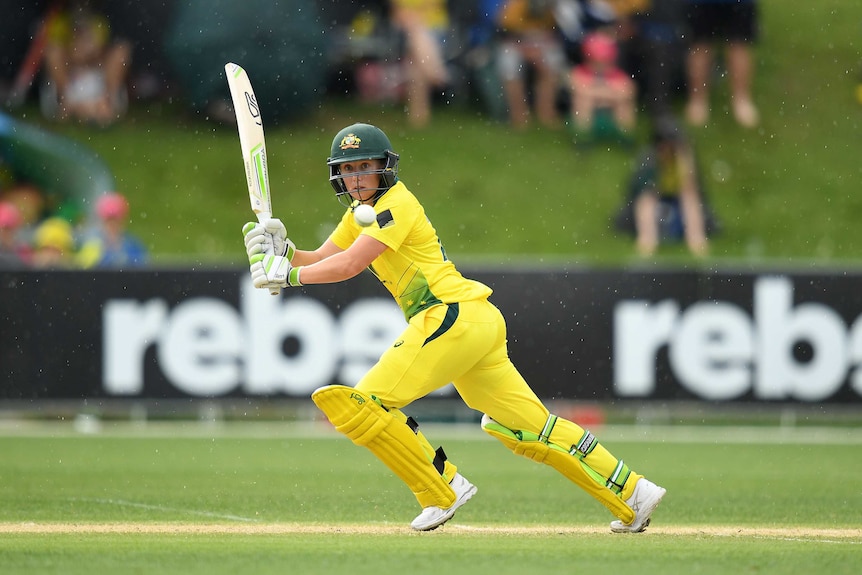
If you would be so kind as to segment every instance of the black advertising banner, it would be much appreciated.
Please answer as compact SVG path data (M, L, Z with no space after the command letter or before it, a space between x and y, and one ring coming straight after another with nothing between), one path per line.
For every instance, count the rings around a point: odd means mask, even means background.
M465 274L493 287L492 300L507 317L511 358L539 396L548 399L610 400L614 399L862 403L862 300L857 291L862 274L842 271L810 273L794 271L660 271L618 270L492 271L464 269ZM0 272L0 399L306 397L319 386L335 383L353 385L405 327L404 319L395 303L369 273L340 285L284 290L278 298L252 288L246 271L151 270L131 272Z

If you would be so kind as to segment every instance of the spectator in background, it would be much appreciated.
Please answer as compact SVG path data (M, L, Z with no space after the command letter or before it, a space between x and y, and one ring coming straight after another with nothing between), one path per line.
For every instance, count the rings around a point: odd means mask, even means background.
M525 79L528 75L527 67L531 67L534 78L532 97L539 122L546 127L559 127L559 117L556 105L566 61L561 39L557 33L552 0L506 0L500 8L497 21L500 33L497 54L497 64L508 108L510 121L513 127L523 130L530 122L529 98Z
M129 204L123 195L116 193L108 193L99 198L96 205L97 227L85 234L77 259L82 268L130 268L144 266L147 261L147 251L141 242L127 231Z
M73 226L66 220L59 217L51 217L44 220L36 227L33 240L33 249L32 266L40 269L57 270L74 268L75 244Z
M29 247L19 236L23 222L23 218L15 205L8 202L0 202L0 269L19 268L28 266L32 255Z
M623 11L618 24L618 41L620 45L620 66L634 77L644 110L652 120L671 114L674 108L674 98L685 91L686 79L685 63L687 48L685 41L686 33L685 10L688 0L613 0L613 4Z
M686 118L691 125L702 126L707 124L710 111L709 93L711 76L713 69L713 50L720 45L725 47L725 59L730 78L731 106L735 120L741 125L748 128L755 127L759 122L759 114L752 100L751 87L753 72L752 45L758 40L758 13L757 0L689 0L687 16L692 40L687 60L688 102L686 109Z
M2 190L0 197L5 202L12 204L17 210L22 220L21 225L24 227L33 227L47 215L48 210L47 201L44 193L37 187L31 183L23 182L12 182L7 189Z
M637 250L641 256L653 256L662 239L673 241L684 239L692 254L699 257L708 255L708 234L716 230L715 219L707 204L692 144L674 119L667 117L655 121L651 143L638 159L629 186L629 196L616 221L618 229L635 233Z
M56 117L61 120L74 119L104 125L114 122L126 111L126 80L132 53L130 42L112 39L108 20L93 8L93 2L86 0L69 0L67 7L56 14L48 24L48 44L45 50L45 68L51 85L55 91L56 107Z
M583 62L572 69L570 77L572 108L572 123L576 143L592 143L602 140L608 140L626 143L630 142L636 119L636 88L633 80L617 66L617 48L615 40L605 32L595 32L587 35L582 44Z
M444 52L446 37L449 31L449 16L447 8L447 0L391 0L391 17L394 25L403 32L405 44L403 56L407 83L407 111L410 124L414 127L424 127L430 121L432 102L432 91L446 86L449 80L449 76L446 66Z

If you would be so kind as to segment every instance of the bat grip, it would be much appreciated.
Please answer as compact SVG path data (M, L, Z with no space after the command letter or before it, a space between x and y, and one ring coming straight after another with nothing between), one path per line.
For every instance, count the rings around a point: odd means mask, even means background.
M263 223L267 220L271 218L271 212L267 211L255 212L259 223ZM272 287L274 288L270 288L270 294L273 296L277 296L281 293L281 288L277 287Z

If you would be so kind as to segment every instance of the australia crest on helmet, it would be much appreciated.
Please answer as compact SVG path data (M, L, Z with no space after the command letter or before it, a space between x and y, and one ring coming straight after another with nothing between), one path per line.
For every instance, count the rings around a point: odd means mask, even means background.
M343 137L339 146L340 150L355 149L360 149L361 139L353 133L349 133Z

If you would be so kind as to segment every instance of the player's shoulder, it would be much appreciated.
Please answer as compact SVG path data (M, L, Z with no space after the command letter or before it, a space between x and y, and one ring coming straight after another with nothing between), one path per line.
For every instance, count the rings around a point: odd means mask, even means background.
M375 209L378 215L378 223L381 228L389 227L396 223L405 223L410 227L424 213L424 209L419 201L400 180L380 197L375 205Z
M414 194L409 190L406 184L403 181L399 180L386 192L383 197L389 196L393 198L410 198L415 201L418 201Z
M410 210L422 207L418 199L407 187L403 182L399 181L394 185L384 194L380 197L375 206L377 208L397 208L400 210Z

